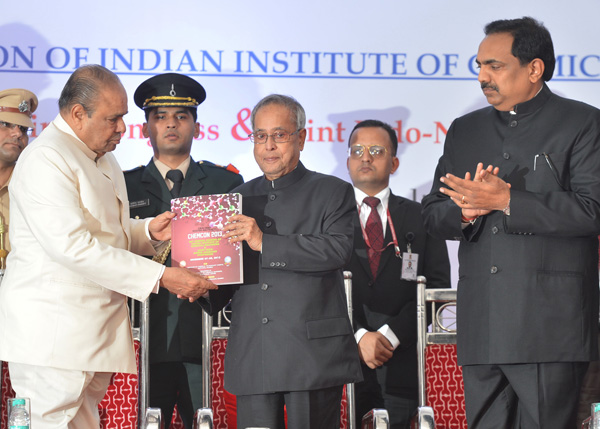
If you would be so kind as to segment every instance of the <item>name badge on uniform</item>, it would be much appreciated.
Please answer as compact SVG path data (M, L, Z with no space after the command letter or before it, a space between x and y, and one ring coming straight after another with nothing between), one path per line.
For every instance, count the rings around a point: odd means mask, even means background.
M147 199L135 201L130 201L129 203L129 207L130 209L134 209L142 207L146 207L150 205L150 200L149 198Z
M402 263L402 270L401 279L406 280L411 280L416 281L417 277L418 258L418 254L410 252L403 252Z

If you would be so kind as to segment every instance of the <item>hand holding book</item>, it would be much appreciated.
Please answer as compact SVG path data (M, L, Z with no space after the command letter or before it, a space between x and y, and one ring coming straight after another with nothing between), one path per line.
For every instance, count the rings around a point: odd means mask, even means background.
M223 237L227 239L231 243L246 241L251 249L255 251L262 251L262 242L263 234L257 224L255 219L244 215L238 214L229 218L227 223L224 225L223 230L225 233Z

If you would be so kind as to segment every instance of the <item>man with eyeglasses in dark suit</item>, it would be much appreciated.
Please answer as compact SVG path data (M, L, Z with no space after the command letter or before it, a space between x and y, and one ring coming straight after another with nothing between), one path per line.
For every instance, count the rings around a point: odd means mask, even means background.
M348 316L343 285L342 269L349 260L352 248L352 218L354 211L352 187L340 179L307 170L299 159L306 140L305 113L301 105L293 98L276 94L265 97L254 107L251 117L253 132L249 137L254 144L254 157L264 174L234 190L243 195L243 214L233 216L225 227L227 237L233 242L244 242L244 285L223 287L221 294L210 294L211 312L217 311L232 297L232 317L225 359L225 388L237 396L238 428L267 427L274 429L284 429L284 404L287 410L287 429L328 429L339 427L342 388L345 383L359 381L361 377L357 348Z
M347 166L354 188L356 207L354 218L354 248L351 261L345 268L352 272L354 329L361 359L364 381L356 385L356 427L360 427L361 417L372 408L386 408L389 414L391 429L402 429L410 427L410 421L418 405L418 378L417 355L416 277L423 274L427 279L427 288L446 288L450 286L449 260L445 241L431 237L424 229L420 204L393 194L389 186L390 176L398 169L399 161L396 155L398 144L396 132L386 123L376 120L365 120L355 126L349 138Z

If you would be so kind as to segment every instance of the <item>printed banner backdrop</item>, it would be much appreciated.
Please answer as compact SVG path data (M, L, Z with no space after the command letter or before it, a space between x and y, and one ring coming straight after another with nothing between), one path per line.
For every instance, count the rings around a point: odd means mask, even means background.
M57 114L57 97L71 72L86 63L101 63L119 75L129 94L129 113L125 118L128 128L115 153L124 170L149 162L153 152L141 133L144 114L133 102L133 92L142 81L156 74L167 72L184 73L200 81L207 90L207 100L197 109L202 131L193 148L192 158L237 166L247 181L261 173L252 156L252 144L248 141L250 109L264 96L274 92L292 95L302 103L307 113L308 140L301 158L308 168L349 180L346 167L347 139L356 121L373 118L386 121L398 130L400 167L391 179L391 189L399 195L420 200L430 189L435 166L442 151L445 134L453 119L487 104L478 84L474 59L487 21L530 15L544 22L552 34L558 62L550 88L559 94L600 107L600 30L596 22L600 12L600 3L592 0L563 2L526 0L509 5L497 3L435 0L420 2L371 0L282 2L261 0L250 2L235 0L224 2L193 0L167 1L77 3L58 0L50 4L36 0L4 5L0 19L0 89L22 87L36 92L41 104L35 116L37 135Z

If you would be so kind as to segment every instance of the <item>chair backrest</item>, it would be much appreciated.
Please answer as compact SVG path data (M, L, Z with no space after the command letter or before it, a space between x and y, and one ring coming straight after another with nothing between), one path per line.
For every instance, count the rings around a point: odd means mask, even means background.
M0 428L4 428L7 427L7 419L8 421L7 408L6 403L9 398L15 398L15 393L11 384L8 369L8 363L0 361Z
M137 374L114 373L106 394L98 406L100 418L100 428L106 428L119 427L125 429L134 429L142 427L145 414L148 407L148 341L147 334L149 309L147 299L144 303L131 299L127 299L130 311L130 317L138 370Z
M419 408L431 407L435 418L435 424L437 428L466 428L466 420L464 404L464 388L462 380L462 369L457 365L456 344L456 289L426 289L426 281L425 277L418 277L417 294L417 327L418 333L417 342L419 381ZM428 324L431 320L431 330L428 332Z

